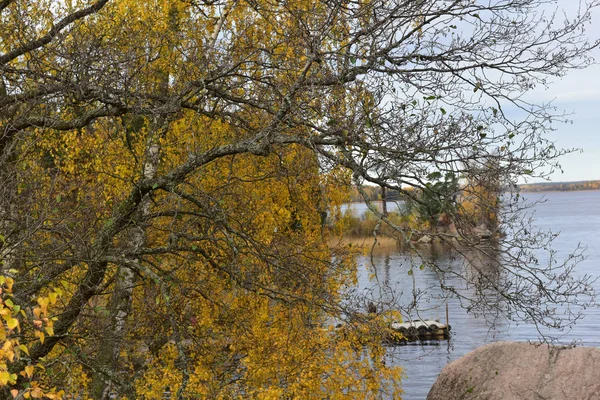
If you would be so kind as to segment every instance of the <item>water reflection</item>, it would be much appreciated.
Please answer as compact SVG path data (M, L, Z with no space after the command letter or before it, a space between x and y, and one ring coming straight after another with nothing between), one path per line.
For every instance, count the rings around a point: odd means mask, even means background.
M372 253L360 259L359 286L369 296L371 301L377 302L380 308L393 308L401 310L406 319L416 319L433 317L427 313L434 313L435 318L440 318L440 309L445 310L445 305L453 299L474 314L489 317L488 322L494 323L498 318L497 310L501 300L497 294L498 288L503 286L499 265L498 250L495 244L486 244L484 248L476 251L435 242L420 246L410 253L390 246L376 247Z

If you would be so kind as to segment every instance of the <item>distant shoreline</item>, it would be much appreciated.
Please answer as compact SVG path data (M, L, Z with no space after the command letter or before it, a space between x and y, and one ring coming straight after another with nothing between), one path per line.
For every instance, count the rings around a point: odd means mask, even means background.
M518 189L523 192L537 192L560 191L573 191L596 190L600 190L600 180L591 180L589 181L563 182L549 182L525 184L518 185Z
M517 186L517 190L521 192L558 192L581 191L585 191L600 190L600 180L589 180L585 181L563 182L548 182L521 184ZM374 203L378 203L382 202L381 197L380 188L375 186L368 186L370 193L369 192L370 201ZM365 203L356 190L355 190L348 203ZM403 200L398 198L398 193L393 194L389 193L386 200L388 203L403 202ZM508 188L504 188L508 191L514 191L514 186Z

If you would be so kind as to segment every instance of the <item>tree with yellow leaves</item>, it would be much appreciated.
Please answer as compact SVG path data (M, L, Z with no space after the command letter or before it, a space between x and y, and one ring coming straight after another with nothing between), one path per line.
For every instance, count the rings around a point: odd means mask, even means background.
M431 168L460 175L469 164L460 161L484 162L496 156L502 179L510 180L561 155L545 144L543 134L549 111L539 107L524 124L491 134L486 127L508 122L499 103L484 109L464 97L465 89L488 100L520 102L519 95L537 81L584 61L591 44L580 42L577 28L588 18L588 8L570 25L532 34L543 21L531 17L524 1L502 0L483 5L469 1L226 0L50 1L0 0L0 258L3 280L0 385L4 398L162 398L167 391L175 398L332 398L399 397L399 369L384 365L379 319L363 334L343 334L332 327L335 321L353 319L344 299L345 288L356 284L352 252L328 247L327 216L346 199L352 180L359 187L366 181L414 198L406 184L424 188ZM485 74L486 69L504 70L509 77L497 81ZM530 298L515 305L527 309L537 308L534 286ZM540 59L538 51L561 51L561 58ZM568 297L587 283L557 289ZM549 323L554 316L536 314L538 323ZM470 29L459 28L457 21L471 21ZM520 261L512 259L512 265L531 272Z

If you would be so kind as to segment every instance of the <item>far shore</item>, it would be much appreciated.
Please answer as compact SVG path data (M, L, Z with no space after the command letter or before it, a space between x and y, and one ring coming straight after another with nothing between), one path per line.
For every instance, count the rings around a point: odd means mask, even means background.
M600 190L600 180L591 180L587 181L565 182L545 182L524 184L518 185L518 189L523 192L542 192L553 191L557 192L568 191L583 191Z

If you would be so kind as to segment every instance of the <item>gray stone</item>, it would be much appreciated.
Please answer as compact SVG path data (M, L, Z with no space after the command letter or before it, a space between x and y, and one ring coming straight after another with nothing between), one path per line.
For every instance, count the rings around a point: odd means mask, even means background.
M573 348L555 347L544 344L537 344L506 342L498 342L481 347L447 365L442 371L430 391L427 400L579 400L600 400L600 349L581 347Z

